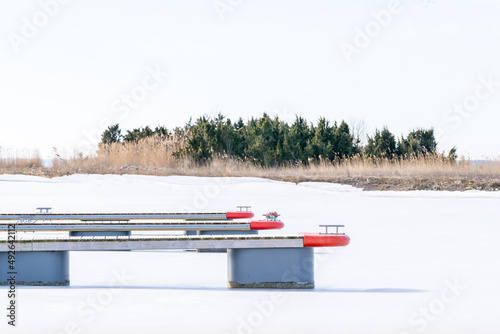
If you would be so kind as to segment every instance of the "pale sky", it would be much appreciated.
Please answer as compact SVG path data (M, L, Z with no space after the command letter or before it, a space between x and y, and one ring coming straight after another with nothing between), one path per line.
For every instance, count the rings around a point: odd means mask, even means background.
M397 137L417 127L434 127L438 133L439 151L448 150L456 144L461 154L476 158L500 156L499 134L500 112L500 2L483 0L457 1L343 1L321 0L305 1L219 0L143 0L139 1L53 0L28 1L4 0L0 2L0 84L0 147L4 150L39 149L44 157L51 157L53 146L63 153L96 145L102 131L110 124L119 122L122 129L161 125L172 128L204 114L214 115L219 111L235 120L240 116L246 119L266 112L292 122L296 113L313 123L322 115L332 121L364 120L370 133L386 125Z

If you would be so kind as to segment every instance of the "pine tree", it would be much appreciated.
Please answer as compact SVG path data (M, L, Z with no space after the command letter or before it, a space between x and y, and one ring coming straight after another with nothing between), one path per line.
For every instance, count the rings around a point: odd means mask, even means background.
M327 159L331 161L335 158L334 141L335 137L334 133L334 129L324 117L320 118L317 127L311 126L311 132L314 134L311 140L311 155L315 162Z
M427 155L427 154L434 155L436 154L437 143L434 136L434 131L432 128L427 130L420 128L421 129L414 130L409 133L406 138L402 137L398 142L397 153L400 156L405 157Z
M296 161L300 162L306 166L309 162L310 152L312 155L311 131L305 119L301 117L297 116L295 121L290 128L290 133L289 140L294 159Z
M343 120L337 129L336 128L335 134L337 146L335 152L338 157L342 159L349 157L356 153L356 149L353 136L349 130L349 126Z
M201 163L205 163L209 160L213 158L214 149L212 145L214 140L214 134L215 134L213 121L205 116L201 116L196 122L190 129L190 136L187 141L186 153L197 162Z
M392 159L396 153L396 142L394 136L385 126L381 132L377 128L373 137L368 136L368 143L365 149L365 153L367 156L381 158L387 158Z
M109 126L103 133L101 137L101 144L108 145L114 143L118 143L122 142L123 138L121 134L121 129L119 128L119 124L116 124Z

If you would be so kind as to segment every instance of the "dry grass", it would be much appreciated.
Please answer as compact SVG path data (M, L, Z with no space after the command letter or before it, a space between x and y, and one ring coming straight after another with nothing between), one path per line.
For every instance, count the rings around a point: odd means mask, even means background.
M480 166L474 166L471 161L463 159L458 164L439 157L430 157L414 158L401 161L363 159L359 156L348 160L316 164L280 167L261 167L248 163L225 158L214 159L207 165L199 166L188 158L174 158L173 153L186 144L184 138L165 138L151 137L135 143L115 144L108 147L101 147L98 152L90 156L76 155L70 159L56 159L52 168L42 168L40 156L34 156L30 159L0 159L2 172L19 173L52 177L77 173L92 174L132 174L155 175L184 175L214 177L260 177L293 182L319 181L349 184L369 190L414 190L418 189L447 190L467 190L471 189L492 190L500 190L500 163L498 159Z
M0 151L0 173L6 173L17 170L23 170L37 168L42 168L42 160L38 151L30 152L25 152L23 151L19 152L9 152L5 153Z
M96 174L107 173L115 173L112 171L126 169L132 166L134 168L149 169L170 168L178 164L173 154L178 149L184 147L184 141L181 139L173 138L165 139L157 137L149 137L136 142L121 144L114 144L99 148L98 152L87 156L80 154L76 154L70 159L57 159L54 163L53 169L65 174L75 172L79 172Z

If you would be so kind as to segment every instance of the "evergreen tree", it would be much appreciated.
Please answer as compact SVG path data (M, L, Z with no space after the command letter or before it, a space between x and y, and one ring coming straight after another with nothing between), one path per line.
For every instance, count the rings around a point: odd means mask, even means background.
M125 142L136 142L140 140L154 135L156 133L148 126L147 126L143 128L142 127L134 129L131 131L127 131L127 133L124 137Z
M259 121L258 125L260 129L261 140L260 140L262 152L261 151L260 161L262 165L269 166L275 164L277 141L275 127L274 123L266 113L264 113L262 118Z
M436 154L437 143L434 136L434 131L432 128L428 130L423 129L419 128L421 129L414 130L409 133L406 138L403 137L398 141L397 154L404 157L417 156L429 154L432 155Z
M213 151L220 156L230 156L233 154L233 150L235 138L235 131L230 119L225 117L220 112L214 122L214 136L212 144Z
M279 121L278 130L278 139L276 151L276 160L279 165L283 165L287 164L294 163L293 158L293 154L288 137L289 137L290 127L284 121Z
M162 138L167 138L171 135L170 134L167 128L163 126L157 126L153 132L153 135L156 135Z
M317 127L311 126L311 131L313 134L310 147L312 158L317 162L323 159L333 160L335 157L334 143L335 139L334 128L330 126L329 122L324 117L320 118Z
M249 160L256 163L260 163L261 159L260 157L262 149L261 137L260 133L260 129L258 126L257 120L253 117L247 122L244 140L246 144L245 149L244 156Z
M368 143L365 149L365 153L367 156L381 158L393 158L396 152L396 142L394 136L385 126L381 132L377 128L373 137L368 136Z
M108 127L103 133L101 137L101 143L105 145L108 145L114 143L119 143L122 141L123 137L121 134L121 129L119 128L119 124L115 124Z
M197 162L201 163L205 163L213 157L214 150L212 145L214 140L215 129L214 122L206 117L202 115L190 129L190 135L187 141L186 153L191 157Z
M234 131L234 135L233 154L237 157L242 159L245 158L245 151L247 150L246 133L246 127L242 118L240 117L237 122L233 124Z
M335 139L336 146L334 147L335 155L342 159L349 157L356 153L357 153L356 147L353 136L349 130L349 126L343 120L339 127L335 131L335 135L336 141Z
M295 121L290 128L289 142L291 146L291 150L293 155L293 160L300 162L306 166L309 162L309 157L312 157L311 129L309 127L305 119L301 117L297 116Z

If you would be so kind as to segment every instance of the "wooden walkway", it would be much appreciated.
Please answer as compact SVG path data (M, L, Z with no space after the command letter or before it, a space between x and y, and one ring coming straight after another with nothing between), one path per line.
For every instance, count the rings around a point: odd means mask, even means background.
M231 215L228 211L227 213L82 213L60 214L45 213L27 214L22 213L12 214L0 214L0 220L20 221L21 220L27 221L54 220L70 220L93 221L128 221L134 219L174 219L197 220L222 220L231 219Z
M182 230L186 231L191 230L251 230L252 226L251 221L240 220L236 221L178 221L161 221L157 220L148 222L138 221L129 222L127 221L85 221L63 222L59 221L47 223L47 221L35 222L0 223L0 231L6 231L15 227L15 231L157 231Z
M304 235L282 235L278 236L248 235L219 235L215 236L209 235L194 236L182 235L128 236L67 236L51 237L34 235L22 236L18 235L15 242L15 252L57 251L98 251L121 250L157 250L180 249L231 249L236 248L240 249L255 248L291 248L304 247ZM8 237L4 235L0 237L0 252L7 252L9 249Z

